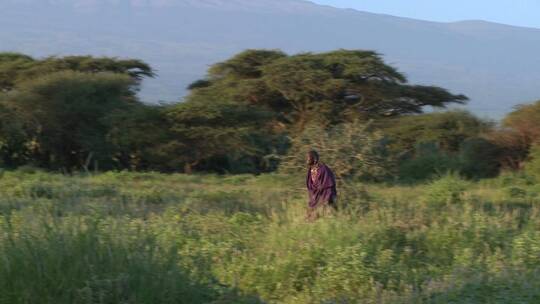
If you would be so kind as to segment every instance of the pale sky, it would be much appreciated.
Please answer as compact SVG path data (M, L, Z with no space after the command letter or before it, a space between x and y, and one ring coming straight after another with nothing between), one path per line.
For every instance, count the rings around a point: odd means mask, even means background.
M379 13L425 20L448 22L464 20L483 20L513 25L540 28L540 0L311 0L314 2L344 8L353 8L364 11Z

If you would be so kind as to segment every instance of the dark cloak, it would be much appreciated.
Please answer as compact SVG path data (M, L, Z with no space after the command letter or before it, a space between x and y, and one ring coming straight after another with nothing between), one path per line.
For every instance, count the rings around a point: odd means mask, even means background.
M318 171L318 176L316 180L312 181L311 175L311 171L312 170L308 169L307 178L307 186L309 198L309 207L314 208L327 203L333 204L336 198L337 194L335 178L334 174L329 167L324 164L320 164Z

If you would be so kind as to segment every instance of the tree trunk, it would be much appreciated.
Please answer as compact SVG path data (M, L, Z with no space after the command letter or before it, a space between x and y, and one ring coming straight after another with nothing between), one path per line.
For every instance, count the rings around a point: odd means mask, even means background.
M186 163L184 166L184 170L183 170L185 174L192 174L192 167L190 163Z
M192 174L193 172L193 168L200 162L198 161L194 161L196 162L186 163L184 166L184 173L187 174Z

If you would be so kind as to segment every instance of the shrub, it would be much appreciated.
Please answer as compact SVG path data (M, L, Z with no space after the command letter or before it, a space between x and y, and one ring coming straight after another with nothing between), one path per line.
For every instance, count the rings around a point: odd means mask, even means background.
M437 175L443 174L449 171L459 171L460 165L459 159L442 150L433 142L428 142L424 143L421 143L416 146L416 154L413 158L403 161L399 168L399 179L406 182L413 182L427 180L432 178Z
M526 190L519 187L510 187L506 189L507 195L511 198L524 198L527 196L527 192Z
M323 161L329 164L338 179L351 178L366 180L383 180L393 175L394 162L386 151L386 141L381 132L372 131L370 124L363 124L357 122L346 123L327 129L319 125L309 125L303 133L298 136L291 138L292 145L287 156L283 160L280 169L285 172L299 172L304 170L306 153L313 148L319 152Z
M531 149L529 155L529 160L525 165L525 172L528 174L537 178L540 178L540 144L535 144Z
M404 161L399 168L399 174L400 180L408 182L427 180L446 172L452 171L457 172L463 176L471 179L480 178L495 177L499 172L499 163L497 158L499 151L497 147L486 140L481 138L470 138L462 142L459 152L454 153L448 152L440 148L438 144L434 142L425 142L417 144L415 151L415 156Z
M455 173L449 173L434 181L427 187L425 197L425 201L430 204L437 205L443 205L448 204L459 203L462 201L462 197L469 184L458 175Z
M499 173L500 165L498 158L501 151L497 146L485 139L481 138L471 138L466 140L461 144L459 153L460 163L460 173L469 178L484 178L495 177Z

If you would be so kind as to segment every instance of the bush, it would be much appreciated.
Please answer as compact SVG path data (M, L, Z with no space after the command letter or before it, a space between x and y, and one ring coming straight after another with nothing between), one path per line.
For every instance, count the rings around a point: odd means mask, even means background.
M464 141L460 147L459 155L460 161L460 173L469 178L486 178L498 176L500 166L498 159L501 150L495 145L487 140L482 138L471 138Z
M449 173L439 179L434 181L427 187L425 197L425 201L430 204L435 205L442 205L458 203L462 202L462 197L469 184L458 175L454 173Z
M537 178L540 178L540 144L535 144L531 149L529 155L529 160L525 165L525 172L528 174Z
M288 154L283 160L279 170L286 172L302 172L305 168L305 158L308 151L314 149L320 153L322 161L327 163L333 170L338 179L351 178L366 180L383 180L393 175L394 162L386 151L386 141L381 132L372 131L370 125L353 122L339 125L326 129L318 125L309 125L302 134L291 139L292 146Z
M415 157L404 161L399 167L399 179L406 182L414 182L426 180L433 178L435 176L443 174L449 171L459 171L460 167L460 163L459 159L439 149L438 145L432 142L428 142L424 143L421 143L416 146L416 153Z
M494 177L499 173L499 163L497 158L499 151L497 147L486 140L481 138L471 138L466 140L461 144L460 149L457 153L451 153L443 150L434 142L426 142L418 144L415 149L415 156L404 161L399 168L399 177L401 181L409 182L424 181L449 171L457 172L463 176L472 179Z
M506 189L507 195L511 198L524 198L527 196L527 192L526 190L519 187L510 187Z

